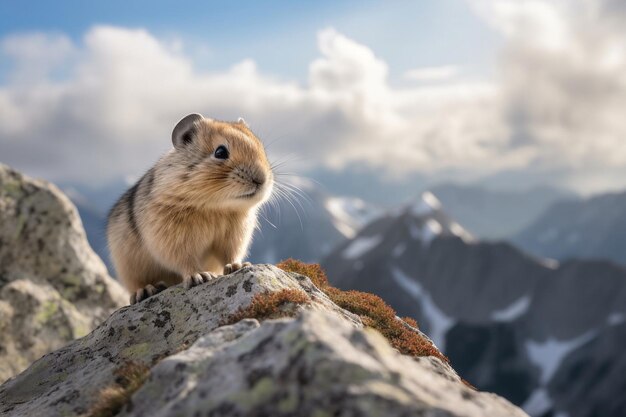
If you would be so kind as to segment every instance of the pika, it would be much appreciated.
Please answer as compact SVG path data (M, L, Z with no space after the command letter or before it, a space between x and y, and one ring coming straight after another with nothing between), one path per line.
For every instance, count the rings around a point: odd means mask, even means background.
M172 132L173 147L129 189L118 200L109 213L107 227L107 238L114 266L120 280L131 295L130 304L138 303L172 285L183 282L187 289L241 268L256 225L258 208L270 197L274 182L273 173L262 143L241 119L236 122L217 121L198 114L190 114L178 122Z

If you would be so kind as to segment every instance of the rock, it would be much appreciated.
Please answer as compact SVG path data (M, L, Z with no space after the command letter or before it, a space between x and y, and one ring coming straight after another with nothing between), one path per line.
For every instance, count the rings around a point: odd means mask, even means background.
M44 181L31 179L5 166L0 164L0 382L18 373L40 356L88 333L109 316L112 311L126 304L127 296L119 284L107 274L106 268L89 246L76 210L67 198L53 185Z
M318 415L379 415L383 416L432 415L435 409L438 416L524 416L520 410L495 395L475 392L461 383L457 375L435 358L414 359L398 354L379 333L358 328L335 316L319 312L306 312L295 320L269 320L260 326L256 320L244 320L235 325L219 328L200 339L189 349L166 359L153 368L150 378L133 398L133 407L122 412L121 416L147 416L202 415L257 416Z
M0 386L0 414L15 416L52 416L89 414L104 397L102 393L119 383L120 370L130 363L150 368L149 376L121 409L121 416L173 416L178 415L229 416L362 415L407 416L526 416L521 410L495 395L476 392L464 384L450 367L435 358L413 358L401 355L378 333L364 328L358 317L338 307L306 277L267 265L255 265L186 291L179 284L141 303L121 308L90 334L38 360L20 375ZM224 325L233 314L248 306L257 294L279 292L286 289L302 290L310 302L293 308L294 317L259 322L253 319L244 319L232 325Z

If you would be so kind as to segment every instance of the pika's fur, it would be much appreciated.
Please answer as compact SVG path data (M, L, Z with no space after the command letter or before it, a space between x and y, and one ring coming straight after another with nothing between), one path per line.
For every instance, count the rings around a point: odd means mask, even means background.
M184 282L187 288L240 268L256 226L258 207L270 197L273 186L273 174L262 143L241 119L236 123L216 121L197 114L191 114L182 119L175 127L172 134L173 149L165 155L132 187L114 205L108 217L107 236L114 266L122 283L131 294L131 303L138 302L169 286Z

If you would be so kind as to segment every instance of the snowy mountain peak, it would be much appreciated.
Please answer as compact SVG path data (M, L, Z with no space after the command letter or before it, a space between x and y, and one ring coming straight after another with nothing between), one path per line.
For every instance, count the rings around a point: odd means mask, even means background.
M433 193L426 191L414 202L406 206L405 210L398 213L398 215L405 217L405 221L412 238L416 240L421 240L424 244L428 244L437 237L442 236L457 236L467 243L474 242L474 237L464 228L447 214L442 204Z
M342 233L347 238L353 238L361 228L379 214L378 210L364 201L358 198L348 197L328 197L324 203L326 210L330 213L332 221L338 231Z
M477 242L473 235L462 226L458 222L452 221L449 225L450 232L454 235L462 239L464 242L468 243Z
M440 201L429 191L425 191L427 192L423 192L419 199L411 206L412 213L416 216L423 216L428 215L433 212L441 209L442 205Z

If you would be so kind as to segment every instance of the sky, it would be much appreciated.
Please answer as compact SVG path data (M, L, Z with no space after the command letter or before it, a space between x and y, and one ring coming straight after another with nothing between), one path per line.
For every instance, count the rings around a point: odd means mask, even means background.
M358 191L370 185L429 184L448 181L485 183L509 189L551 184L589 194L626 188L626 3L619 0L463 0L303 2L274 1L194 2L117 1L101 2L40 2L26 8L10 1L0 0L0 160L29 174L56 181L100 185L121 178L136 178L171 147L170 132L180 118L195 111L216 119L235 120L241 116L266 144L272 161L285 161L284 169L327 181L330 188L348 177Z

